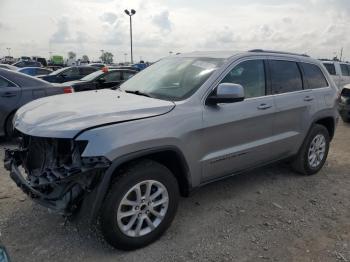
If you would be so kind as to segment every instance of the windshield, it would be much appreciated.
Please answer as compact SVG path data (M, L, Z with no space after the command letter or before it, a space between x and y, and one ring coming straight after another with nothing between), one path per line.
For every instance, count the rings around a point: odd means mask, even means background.
M89 81L93 80L97 77L103 74L104 74L104 72L100 70L99 70L97 71L96 71L88 75L87 75L80 80L83 81Z
M214 58L193 58L177 57L175 58L169 58L159 61L136 75L121 85L120 90L129 92L136 91L140 93L146 94L152 97L173 101L177 101L182 100L192 95L210 76L213 72L223 64L224 59Z

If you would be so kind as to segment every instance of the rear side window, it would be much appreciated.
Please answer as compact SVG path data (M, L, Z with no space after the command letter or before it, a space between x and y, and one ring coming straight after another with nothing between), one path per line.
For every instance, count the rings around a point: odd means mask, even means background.
M327 87L328 85L328 83L325 77L320 68L316 65L304 63L301 63L304 73L304 77L307 83L308 89L314 89L318 88Z
M74 77L79 76L79 72L78 68L74 67L73 67L71 68L70 68L63 72L63 74L67 76L68 77Z
M336 75L336 71L335 66L334 64L326 63L322 64L325 66L330 75Z
M348 66L345 64L340 64L341 70L343 76L350 76L350 74Z
M87 75L92 73L96 71L97 70L91 67L81 67L80 70L80 74L83 75Z
M269 60L272 86L272 90L273 94L278 94L296 91L303 90L303 84L300 71L298 66L296 62L287 61L271 60L270 62Z
M121 72L119 71L115 71L117 72L111 72L107 74L103 77L106 81L107 83L110 82L116 82L121 80Z

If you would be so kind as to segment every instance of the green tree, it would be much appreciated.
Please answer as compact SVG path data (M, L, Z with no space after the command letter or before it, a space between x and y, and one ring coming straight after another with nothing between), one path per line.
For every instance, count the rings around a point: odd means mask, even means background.
M100 58L103 63L109 64L113 63L113 54L109 52L103 52L103 53L100 57Z
M76 58L76 53L75 53L71 51L68 52L68 57L69 59L73 59Z
M88 62L89 61L89 57L87 55L83 55L82 58L82 62Z

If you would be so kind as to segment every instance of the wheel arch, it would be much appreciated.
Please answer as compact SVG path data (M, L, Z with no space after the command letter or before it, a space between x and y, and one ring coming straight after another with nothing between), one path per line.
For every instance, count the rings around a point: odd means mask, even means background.
M114 177L117 176L119 171L136 161L147 159L150 159L158 162L166 166L175 176L179 184L180 192L181 196L188 196L192 188L190 172L186 159L179 148L172 146L165 146L156 148L148 149L132 153L118 158L113 161L111 165L106 171L101 181L97 186L96 194L93 201L91 204L90 222L94 222L98 216L101 207L110 187Z
M16 109L18 108L14 109L8 113L4 121L3 126L4 134L7 135L8 135L7 132L7 124L10 119L11 116L15 114L18 109Z
M318 124L323 126L327 128L331 141L333 138L335 133L336 121L333 117L329 116L330 117L326 117L320 118L315 121L314 120L314 124Z

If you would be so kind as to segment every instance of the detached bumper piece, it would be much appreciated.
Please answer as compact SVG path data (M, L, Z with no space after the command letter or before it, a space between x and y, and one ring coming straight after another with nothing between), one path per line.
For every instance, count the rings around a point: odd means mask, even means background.
M26 161L29 151L26 149L20 149L12 150L6 149L5 152L4 166L9 172L12 179L23 192L42 205L47 207L56 212L65 215L71 215L79 206L85 194L90 192L99 182L103 173L110 165L109 161L102 157L97 157L85 159L68 164L62 164L55 166L51 160L50 165L45 165L40 168L33 169L29 169Z

